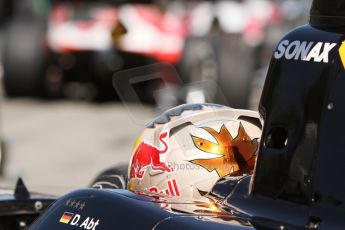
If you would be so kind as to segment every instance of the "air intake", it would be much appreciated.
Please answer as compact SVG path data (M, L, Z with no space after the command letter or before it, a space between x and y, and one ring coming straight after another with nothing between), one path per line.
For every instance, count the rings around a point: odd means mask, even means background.
M316 26L326 26L330 27L335 26L345 26L345 1L341 0L314 0L310 11L310 24Z

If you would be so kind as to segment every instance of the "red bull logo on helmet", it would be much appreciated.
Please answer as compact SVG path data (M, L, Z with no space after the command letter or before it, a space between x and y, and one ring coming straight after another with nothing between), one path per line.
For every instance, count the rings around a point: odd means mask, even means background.
M167 188L165 188L161 190L156 187L153 187L149 188L149 191L155 193L160 193L172 196L180 196L180 192L178 187L176 179L172 179L174 180L169 180L167 183Z
M130 177L133 178L139 178L139 179L143 178L146 169L150 166L152 170L163 172L171 172L174 170L165 163L161 161L161 155L166 153L168 150L168 146L165 140L164 140L167 136L167 132L161 134L159 139L161 144L165 147L161 150L159 148L144 142L143 140L136 149L132 159L132 162L130 172Z

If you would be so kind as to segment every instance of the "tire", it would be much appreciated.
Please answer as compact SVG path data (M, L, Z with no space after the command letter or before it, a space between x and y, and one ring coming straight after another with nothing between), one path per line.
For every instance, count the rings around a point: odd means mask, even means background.
M205 37L191 37L187 39L180 64L181 77L183 82L188 84L183 91L185 99L185 103L193 103L216 102L215 96L217 88L218 74L218 66L216 54L215 50L211 41L210 35Z
M209 81L202 87L205 93L206 102L222 104L237 108L243 109L248 108L248 96L250 89L252 66L252 59L251 61L252 50L235 37L217 35L213 35L198 38L192 37L187 40L185 46L182 60L180 64L182 77L185 83L204 82ZM201 52L202 48L205 51ZM207 75L202 73L207 72Z
M215 43L218 44L217 56L219 65L218 86L221 90L217 90L218 95L215 97L219 100L216 102L224 104L220 99L225 100L225 104L238 109L248 109L249 105L249 96L251 88L251 83L253 79L253 48L244 43L242 39L236 35L231 35L228 37L220 37L218 42Z
M90 187L94 188L103 189L126 189L127 185L128 177L127 172L128 168L128 164L121 164L106 170L99 174L92 182Z
M4 61L4 85L6 96L39 96L43 93L45 64L45 55L44 40L45 28L43 22L32 20L24 20L19 18L8 25L4 40L3 63Z
M6 24L11 17L13 13L14 0L12 1L4 0L0 0L0 26L2 26Z
M0 142L0 149L1 147L0 152L0 176L3 176L4 174L4 170L6 163L7 159L6 142L2 140Z

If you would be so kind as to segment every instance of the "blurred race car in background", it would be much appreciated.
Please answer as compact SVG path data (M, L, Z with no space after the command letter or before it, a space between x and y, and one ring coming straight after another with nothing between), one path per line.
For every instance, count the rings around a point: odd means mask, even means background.
M169 37L164 30L160 30L161 24L166 22L160 20L160 13L154 5L135 5L117 6L106 2L84 1L53 1L47 13L47 22L31 19L36 17L31 16L29 21L22 15L18 16L8 26L8 30L5 36L4 55L4 69L6 94L10 96L32 96L41 94L55 97L65 96L73 98L95 99L101 97L114 97L115 93L111 83L112 74L118 70L147 65L156 62L161 59L171 61L176 58L176 50L165 51L157 46L162 40L161 38ZM146 33L150 39L142 40L135 31L138 31L142 38ZM123 35L124 37L124 45L119 45ZM127 14L132 14L129 23ZM149 43L156 46L150 48Z
M4 66L4 80L7 96L38 96L80 98L89 100L100 99L117 99L111 78L118 71L148 65L159 62L173 65L177 70L177 75L172 80L163 73L154 81L144 82L138 87L140 96L152 102L153 91L159 89L166 78L179 88L176 96L180 102L217 102L239 108L246 108L250 106L250 97L255 80L256 72L267 65L272 47L272 33L276 37L285 32L281 25L303 18L306 8L299 0L287 0L280 3L267 0L236 1L232 0L213 1L64 1L28 0L24 2L14 2L14 14L7 24L5 35L3 58ZM298 14L291 15L288 2L295 6L300 3ZM287 8L289 13L284 13Z

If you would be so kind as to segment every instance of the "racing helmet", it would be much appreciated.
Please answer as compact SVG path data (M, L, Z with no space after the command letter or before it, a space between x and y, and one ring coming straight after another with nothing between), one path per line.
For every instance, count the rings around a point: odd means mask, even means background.
M188 200L197 200L210 191L217 180L226 175L238 176L251 173L255 165L259 139L261 135L261 122L256 111L239 110L213 104L188 104L176 107L165 112L146 127L136 142L129 166L128 174L129 178L128 189L139 193L157 193L164 196L180 196Z

